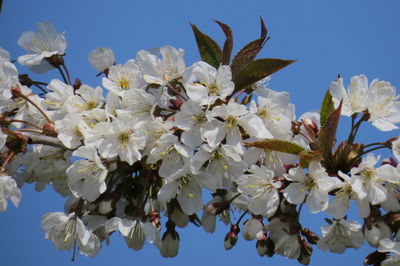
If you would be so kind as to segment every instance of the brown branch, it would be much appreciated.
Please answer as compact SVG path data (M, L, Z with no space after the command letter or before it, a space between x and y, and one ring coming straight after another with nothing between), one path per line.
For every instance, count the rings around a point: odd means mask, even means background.
M56 138L48 136L29 133L23 132L24 136L27 137L28 141L28 144L41 144L59 148L70 150L70 149L64 146L61 141Z

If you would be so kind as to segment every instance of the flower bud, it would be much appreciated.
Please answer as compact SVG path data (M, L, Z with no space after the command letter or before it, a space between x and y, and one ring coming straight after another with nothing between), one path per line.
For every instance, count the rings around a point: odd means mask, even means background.
M386 223L382 221L380 221L376 223L372 223L369 227L366 223L364 226L364 235L366 239L370 246L374 247L378 247L379 245L379 241L384 238L391 238L391 231L387 224Z
M301 248L300 255L298 258L298 262L304 265L308 265L310 262L311 255L313 251L311 244L306 241L305 240L303 237L299 237L299 243L301 244Z
M205 211L206 211L210 214L216 215L219 214L229 207L229 206L221 197L217 196L216 196L210 201L209 201L205 207Z
M99 204L98 209L98 213L104 215L110 213L113 209L112 203L112 199L107 199L109 200L102 200Z
M81 87L82 83L80 79L78 78L76 78L74 84L72 85L74 90L75 91L79 89Z
M257 239L256 246L257 252L259 256L263 256L265 255L269 257L272 257L275 253L275 245L271 238L267 237L267 236L266 232L259 232L261 233L257 234Z
M57 132L56 132L54 123L52 122L48 122L44 124L42 128L43 133L49 136L57 137L55 136L57 136Z
M161 228L161 224L159 212L155 211L151 211L148 215L149 215L150 221L156 228L160 230Z
M301 123L297 121L291 121L291 130L293 133L293 135L298 135L300 133L301 129Z
M250 241L255 239L258 232L262 231L263 229L263 225L259 217L254 217L253 215L253 217L247 220L244 224L243 231L242 230L243 238L246 240Z
M230 250L231 249L236 245L238 237L238 233L240 232L240 228L236 225L231 225L231 229L230 230L225 237L224 242L224 247L226 250Z
M179 246L179 240L180 240L178 232L176 232L175 228L175 224L171 221L169 220L166 225L167 229L167 231L163 234L161 246L160 250L161 256L166 257L174 257L178 254Z
M97 70L101 72L103 72L111 67L115 62L115 57L113 52L110 48L106 47L99 47L101 48L97 48L91 52L90 53L88 59L91 65Z
M389 257L389 252L381 252L375 251L366 256L365 260L364 261L364 265L381 265L381 263Z
M301 232L303 236L305 236L308 242L310 242L312 244L317 244L318 240L319 240L319 236L310 230L311 229L306 228L302 228Z
M201 223L204 230L209 233L213 233L215 231L216 225L216 218L217 216L206 211L206 207L204 207L202 214Z
M177 226L182 228L187 226L189 222L189 217L183 212L179 206L175 206L169 216L170 218Z

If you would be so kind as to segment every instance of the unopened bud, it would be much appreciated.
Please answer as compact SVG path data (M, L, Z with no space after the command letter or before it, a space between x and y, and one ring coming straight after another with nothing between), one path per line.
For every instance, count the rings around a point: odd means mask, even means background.
M216 225L216 215L212 214L211 214L205 210L205 207L203 210L201 221L202 226L205 231L209 233L213 233L215 231Z
M365 260L364 261L364 265L381 265L382 262L388 258L389 258L389 252L381 252L375 251L366 256Z
M301 123L297 121L291 121L291 130L293 133L293 135L298 135L300 133L301 129Z
M15 99L20 97L22 92L19 86L14 86L16 87L11 88L11 91L12 99Z
M166 257L174 257L178 254L179 246L179 235L176 231L175 228L175 224L171 221L170 220L166 223L167 231L163 234L161 246L160 250L161 256Z
M73 85L72 86L74 90L75 91L79 89L81 87L82 83L80 79L78 78L76 78Z
M267 236L266 232L262 232L262 236L261 234L258 234L258 239L256 243L256 246L257 252L259 256L263 256L265 255L269 257L272 257L275 253L275 245L271 238L267 237Z
M364 225L364 235L370 246L374 247L378 247L379 245L379 241L384 238L391 238L391 230L388 225L384 222L383 221L379 221L375 223L371 223L369 227L366 222Z
M98 213L104 215L110 213L113 209L112 203L112 199L107 199L109 200L102 200L99 204L98 209Z
M305 236L308 242L312 244L317 244L318 240L319 240L319 236L310 230L311 229L306 228L302 228L301 232L303 236Z
M111 48L105 47L99 47L101 48L97 48L90 52L88 59L91 65L97 70L101 72L103 72L107 69L114 65L115 61L115 57L113 52Z
M169 216L170 218L177 226L182 228L187 226L189 222L189 218L188 215L183 212L179 206L175 206Z
M161 256L169 258L169 257L173 257L177 256L179 249L179 235L176 231L170 232L172 231L169 231L165 232L162 238L162 242L160 251L161 255Z
M253 217L247 220L244 224L243 230L242 233L244 239L250 241L255 239L257 234L258 233L263 230L263 225L259 217L254 217L253 215Z
M44 124L42 128L43 133L49 136L57 137L57 133L55 129L55 124L52 122L48 122Z
M176 97L175 99L170 99L170 102L172 106L170 107L175 110L179 110L181 106L185 101L180 97Z
M155 211L153 211L148 214L150 219L150 222L158 229L162 228L161 227L161 224L159 212Z
M236 225L232 225L230 230L231 231L227 233L224 240L224 247L226 250L230 250L231 249L236 245L238 237L238 233L240 232L240 228Z
M205 209L208 213L213 215L217 215L221 213L225 210L229 208L229 204L222 199L221 197L217 196L216 196L210 201L209 201L205 207Z

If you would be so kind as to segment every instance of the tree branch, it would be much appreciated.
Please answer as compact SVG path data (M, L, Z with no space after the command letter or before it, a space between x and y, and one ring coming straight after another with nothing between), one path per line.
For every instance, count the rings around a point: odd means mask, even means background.
M70 150L70 149L64 146L61 141L56 138L48 136L35 134L23 132L24 136L27 137L28 141L28 144L42 144L59 148Z

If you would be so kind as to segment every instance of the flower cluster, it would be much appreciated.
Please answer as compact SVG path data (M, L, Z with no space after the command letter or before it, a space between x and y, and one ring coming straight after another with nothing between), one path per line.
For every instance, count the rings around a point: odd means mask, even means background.
M222 52L219 47L203 45L212 40L192 25L199 47L212 47L217 51L200 50L202 61L186 66L183 50L168 46L149 51L139 51L134 59L118 65L110 48L97 48L89 54L90 64L102 75L101 86L93 87L76 79L73 84L64 60L67 43L63 34L57 32L51 23L40 23L38 32L24 32L18 42L29 54L18 57L18 63L40 74L55 68L61 73L61 79L53 79L48 83L32 80L27 74L19 74L6 51L0 48L0 159L0 211L6 210L8 197L17 206L21 198L20 187L26 183L35 183L38 192L50 184L61 196L68 198L64 212L47 213L42 219L42 228L58 249L67 250L77 247L80 253L91 257L96 256L109 235L118 230L125 239L127 246L135 250L142 249L146 241L155 245L165 258L178 255L180 237L177 228L187 227L189 222L203 227L206 232L215 232L217 216L231 228L224 240L225 249L231 249L238 241L241 226L243 239L255 242L259 256L272 256L276 253L308 265L315 245L324 250L342 254L346 248L358 248L366 241L378 250L367 257L366 263L380 263L392 252L396 253L389 261L399 260L400 231L400 165L400 138L370 144L356 143L355 139L360 125L368 121L381 131L395 130L400 120L400 103L394 87L389 82L374 80L370 85L364 75L353 77L347 92L340 77L332 83L324 99L320 112L308 112L297 119L288 93L268 89L265 85L272 73L294 61L277 59L253 59L268 38L263 21L261 37L252 43L252 53L243 48L230 64L229 44ZM330 217L320 236L301 224L300 217L304 203L312 214L325 211ZM334 146L336 130L341 115L351 117L352 121L349 138ZM346 219L351 200L355 201L364 224ZM371 152L381 148L391 149L395 157L382 160ZM228 43L233 40L228 25L218 22L226 34ZM242 215L235 221L231 217L233 211ZM204 189L212 195L205 199Z

